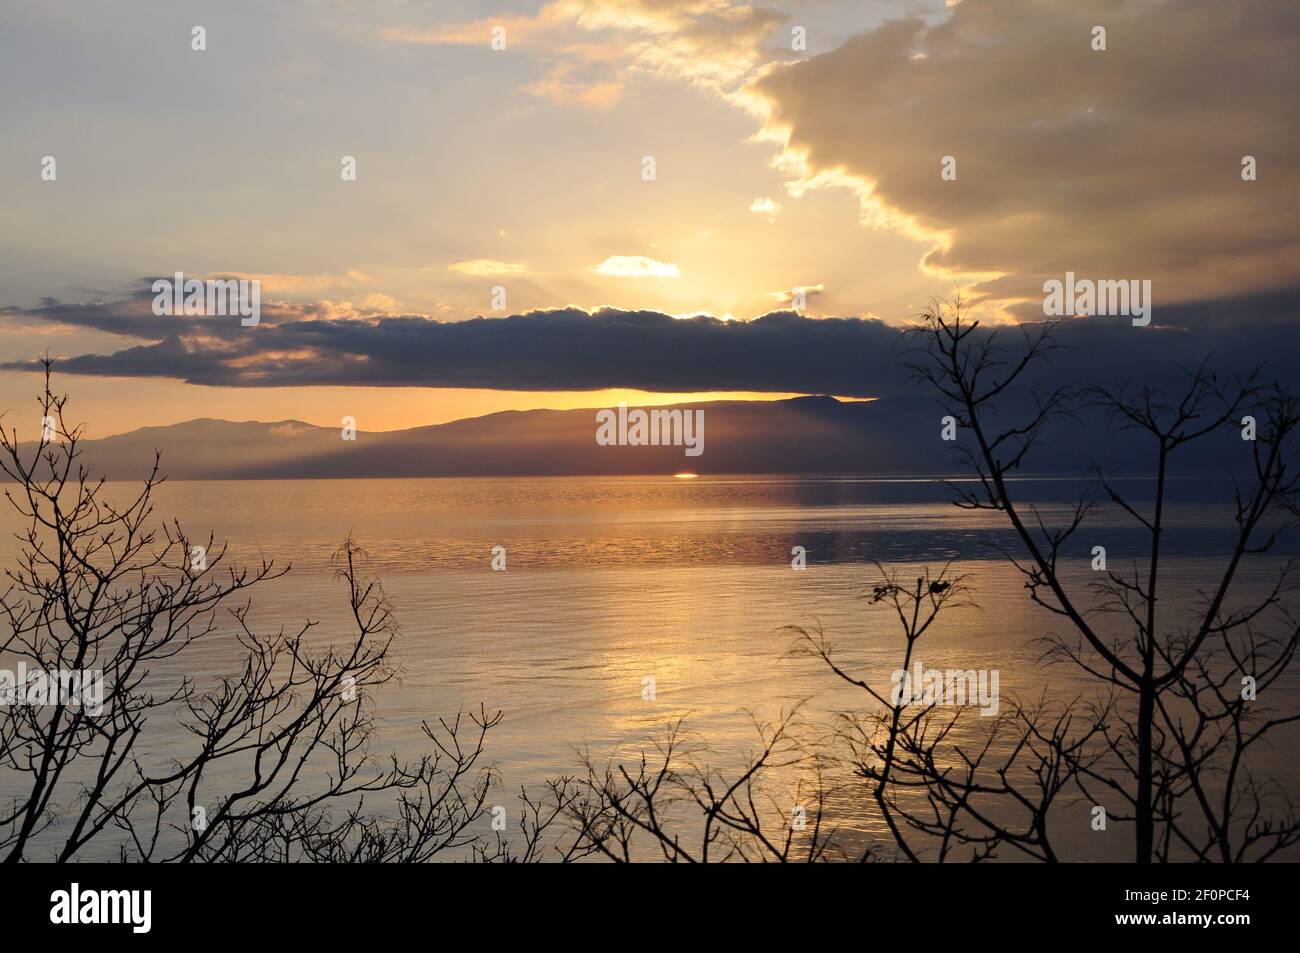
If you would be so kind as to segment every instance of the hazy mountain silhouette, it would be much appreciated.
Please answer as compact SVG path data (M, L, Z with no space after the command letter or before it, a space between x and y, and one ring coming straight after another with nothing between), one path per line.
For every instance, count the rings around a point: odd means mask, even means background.
M95 473L117 481L143 478L157 449L163 452L162 472L171 479L258 479L463 476L668 474L686 471L704 474L824 474L903 475L964 473L965 469L954 444L940 439L942 410L929 398L894 397L868 402L843 402L827 396L771 401L730 401L675 405L682 409L704 409L704 453L688 458L681 447L600 446L596 442L596 409L509 411L437 425L390 432L359 432L355 441L342 440L340 428L320 427L292 420L268 423L202 419L84 442L85 461ZM1105 428L1065 420L1055 427L1032 462L1032 471L1080 475L1097 459L1122 472L1149 470L1150 452L1129 434L1107 435ZM1216 446L1180 462L1183 467L1220 470L1234 435L1227 434Z

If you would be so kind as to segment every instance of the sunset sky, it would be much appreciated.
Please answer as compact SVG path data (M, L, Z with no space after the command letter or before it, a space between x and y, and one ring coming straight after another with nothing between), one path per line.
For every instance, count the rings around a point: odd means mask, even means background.
M1300 137L1294 119L1300 13L1277 0L1061 3L1026 0L811 0L746 4L720 0L301 3L98 3L57 10L40 3L6 3L0 21L0 363L0 411L26 407L36 381L24 364L45 351L68 360L62 384L94 437L197 417L336 423L345 414L378 431L509 409L665 402L694 395L846 392L845 382L817 372L833 328L866 343L911 317L931 297L964 289L995 322L1040 316L1043 279L1064 274L1153 280L1157 325L1225 337L1294 317L1300 245ZM261 278L263 323L153 316L148 280L177 273ZM741 323L787 308L793 288L807 288L804 316L745 328L684 319L698 314ZM1242 181L1243 156L1257 158L1258 180ZM357 181L341 180L342 157L356 157ZM1108 30L1104 53L1089 46L1095 24ZM957 180L940 179L943 156L956 157ZM41 179L42 157L56 157L57 180ZM507 289L507 309L492 311L492 287ZM193 26L206 29L206 51L191 50ZM504 27L505 50L492 49L493 28ZM643 157L654 157L655 179L643 179ZM445 324L487 318L458 332Z

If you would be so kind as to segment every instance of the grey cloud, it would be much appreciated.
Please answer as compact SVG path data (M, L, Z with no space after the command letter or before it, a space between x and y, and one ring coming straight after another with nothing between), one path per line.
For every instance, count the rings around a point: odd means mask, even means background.
M237 318L154 317L137 295L121 302L0 310L0 320L41 320L117 333L145 341L110 354L61 358L59 370L76 374L172 378L213 386L413 386L537 390L589 390L618 387L670 392L733 391L828 393L846 396L885 396L917 392L906 370L908 343L896 326L869 317L812 318L781 310L750 321L726 321L704 316L680 319L654 311L560 309L444 323L422 315L323 318L323 306L275 304L265 307L259 327L241 328ZM1296 292L1159 309L1152 327L1135 329L1127 319L1075 319L1060 325L1056 334L1062 346L1040 383L1095 383L1133 379L1155 384L1211 355L1218 370L1239 372L1268 359L1272 377L1300 380L1300 323L1278 321L1296 299ZM12 363L9 369L30 369L32 363Z
M771 106L773 127L788 129L792 148L806 151L812 171L843 169L873 184L876 199L953 242L928 254L927 264L961 273L1002 273L980 289L1001 300L1041 295L1042 281L1068 271L1095 278L1151 278L1158 301L1174 302L1261 291L1293 285L1300 254L1300 132L1294 120L1295 89L1300 88L1300 6L1270 0L1179 0L1081 0L1064 4L1031 0L964 0L934 25L917 18L894 20L807 61L775 68L754 87ZM1257 157L1258 181L1242 182L1241 161L1246 154ZM957 158L957 181L941 181L940 161L945 154ZM1095 24L1107 29L1107 51L1097 53L1089 46Z

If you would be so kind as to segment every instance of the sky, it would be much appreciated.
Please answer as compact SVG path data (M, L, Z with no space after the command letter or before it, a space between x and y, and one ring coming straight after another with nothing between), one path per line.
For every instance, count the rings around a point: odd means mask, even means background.
M694 396L879 395L902 386L883 361L899 328L933 297L963 292L993 324L1040 319L1043 280L1063 274L1153 282L1155 333L1134 348L1132 334L1107 345L1123 353L1212 350L1266 355L1293 332L1300 245L1300 137L1294 119L1300 10L1274 0L1100 0L1067 4L1028 0L809 0L745 4L722 0L557 0L550 2L43 3L1 0L0 34L0 412L30 406L35 356L53 354L91 437L200 417L335 423L350 414L367 430L397 429L508 409L672 402ZM153 315L150 281L177 273L259 279L263 321L253 329L226 318ZM340 175L345 156L355 158L355 181Z

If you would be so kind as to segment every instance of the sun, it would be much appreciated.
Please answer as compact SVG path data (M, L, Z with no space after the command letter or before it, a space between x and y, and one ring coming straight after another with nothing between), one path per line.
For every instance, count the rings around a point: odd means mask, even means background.
M695 473L687 472L682 472L674 475L676 479L695 479L699 476Z

